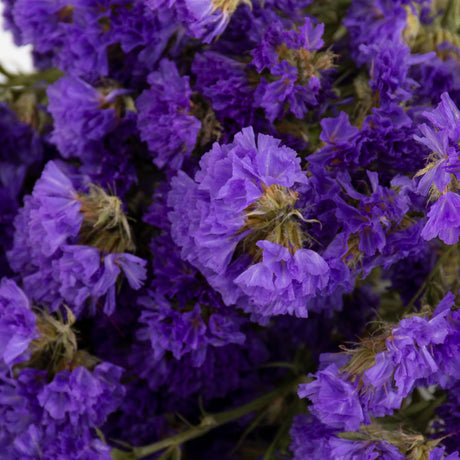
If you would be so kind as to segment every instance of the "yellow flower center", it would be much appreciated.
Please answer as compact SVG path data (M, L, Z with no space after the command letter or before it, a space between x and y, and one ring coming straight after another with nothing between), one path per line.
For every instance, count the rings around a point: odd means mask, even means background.
M245 225L239 230L238 234L246 234L240 243L242 251L251 255L256 262L261 260L262 256L262 249L256 246L256 243L261 240L267 240L273 243L279 244L289 249L291 253L295 253L296 250L302 248L306 238L300 226L300 220L304 220L300 210L293 208L298 198L297 193L288 188L275 184L268 187L262 185L264 193L261 197L250 205L245 210Z

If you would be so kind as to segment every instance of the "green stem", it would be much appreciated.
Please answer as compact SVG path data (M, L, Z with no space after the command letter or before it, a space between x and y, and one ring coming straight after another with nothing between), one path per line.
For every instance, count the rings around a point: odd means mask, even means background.
M8 78L12 78L13 76L13 74L6 70L4 66L1 63L0 66L0 73L4 75L4 76Z
M188 441L202 436L217 427L238 419L245 415L263 408L275 400L288 394L295 389L302 380L299 378L284 385L240 407L226 411L214 414L209 414L203 417L200 424L185 431L165 439L146 446L134 447L131 452L126 452L116 449L112 449L112 458L115 460L135 460L140 459L174 446L179 446Z
M454 249L458 249L456 245L452 245L444 252L435 265L423 283L418 290L411 299L410 301L404 309L403 314L409 313L412 309L416 301L426 288L427 286L432 280L441 266L447 259L453 251Z
M449 0L443 15L441 19L441 26L448 28L454 32L458 31L457 30L457 22L459 15L460 4L459 0Z

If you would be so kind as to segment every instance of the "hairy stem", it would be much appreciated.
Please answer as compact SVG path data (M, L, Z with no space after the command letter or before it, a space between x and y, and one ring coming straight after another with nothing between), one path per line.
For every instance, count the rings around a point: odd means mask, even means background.
M285 396L296 389L297 385L303 380L299 378L295 380L285 384L274 390L240 407L214 414L209 414L204 416L199 424L187 430L165 439L146 446L134 447L130 452L125 452L118 449L112 449L112 458L115 460L135 460L140 459L174 446L179 446L188 441L202 436L215 428L235 420L250 413L261 409L277 399Z

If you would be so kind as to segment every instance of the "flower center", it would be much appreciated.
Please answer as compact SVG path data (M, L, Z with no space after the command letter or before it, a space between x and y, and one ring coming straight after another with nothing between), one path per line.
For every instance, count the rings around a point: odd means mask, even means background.
M251 7L252 5L250 0L212 0L213 5L215 10L219 9L223 11L225 13L231 14L236 10L240 3L245 3L249 5Z
M306 86L313 75L314 76L320 77L320 72L334 67L334 59L336 56L329 50L324 51L308 50L304 48L296 49L291 49L284 43L276 48L279 56L279 61L286 60L288 63L297 68L297 75L299 84Z
M262 184L264 192L260 198L248 206L245 210L245 225L239 230L238 234L246 234L240 242L243 252L251 254L256 262L262 260L262 250L255 244L261 240L267 240L273 243L279 244L289 249L291 253L295 253L296 250L302 248L306 238L300 226L300 220L304 220L300 210L293 208L298 198L297 193L288 188L275 184L268 187Z
M111 253L120 253L130 250L134 250L134 245L132 241L131 233L127 218L123 212L121 200L117 197L108 195L104 190L91 184L89 193L79 195L78 200L81 204L81 211L84 215L83 222L79 234L81 244L96 247L102 252Z

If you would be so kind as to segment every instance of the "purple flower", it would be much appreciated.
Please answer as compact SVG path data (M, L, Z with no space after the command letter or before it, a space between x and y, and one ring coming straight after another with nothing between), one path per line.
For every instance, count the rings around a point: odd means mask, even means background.
M232 15L240 3L250 3L246 0L235 0L231 1L213 0L177 0L179 16L181 21L187 28L190 34L197 38L201 38L204 43L210 43L213 39L219 35L225 30Z
M345 189L349 197L359 202L359 210L348 204L338 195L335 199L337 206L336 216L343 224L346 231L350 233L357 233L359 237L359 250L368 256L374 255L377 251L383 252L386 242L386 233L400 223L405 214L409 208L409 199L401 190L398 194L392 189L379 185L377 173L368 171L367 174L372 190L369 196L358 193L352 186L350 177L347 173L339 174L338 181ZM394 179L396 185L398 178ZM405 184L407 189L410 185Z
M428 219L420 235L426 240L430 240L436 237L438 237L447 244L454 244L457 242L460 235L460 196L456 193L447 191L432 205L427 215Z
M86 368L81 366L71 371L62 371L55 376L52 382L45 386L37 395L37 399L40 405L51 418L61 422L65 421L77 428L81 426L98 426L103 424L109 414L117 409L124 395L124 388L119 382L123 369L108 363L100 363L92 373Z
M333 55L328 52L316 53L324 44L321 38L324 30L323 23L315 27L308 16L303 26L298 29L284 30L280 19L269 25L258 47L252 51L254 58L253 63L260 74L268 67L269 72L265 72L257 89L255 93L255 99L256 105L265 109L266 116L270 122L283 117L288 113L292 113L296 117L302 120L308 111L319 106L321 94L326 92L329 88L329 83L325 78L332 68Z
M430 456L429 454L428 460L459 460L460 456L458 451L452 452L446 456L445 447L437 447L430 451Z
M115 307L115 284L121 269L125 273L131 288L138 289L145 278L145 261L135 256L123 253L125 249L132 249L130 230L119 199L108 195L101 189L94 187L87 193L77 191L70 180L59 168L56 163L51 162L46 165L41 178L37 181L32 195L25 198L25 205L19 213L15 221L16 230L14 244L8 255L12 269L21 273L25 290L31 298L48 303L50 311L54 311L60 307L63 302L67 302L77 316L88 306L94 311L99 298L105 298L104 311L108 314L112 313Z
M64 77L48 87L49 109L54 119L54 128L52 139L59 149L64 158L81 157L85 155L88 144L99 141L108 133L116 128L117 123L116 112L112 105L118 92L113 92L106 96L81 79L74 77Z
M195 89L211 102L212 107L221 123L227 122L232 134L234 130L234 122L241 128L253 122L255 109L253 105L254 89L250 83L245 64L228 56L212 51L205 51L195 55L192 67L192 72L196 77Z
M316 380L308 384L300 384L298 394L300 398L308 397L313 403L310 409L311 413L317 417L320 421L329 427L344 431L353 431L358 430L361 424L365 420L362 407L359 398L359 394L357 384L350 383L340 375L339 370L335 364L331 364L316 374Z
M132 154L133 144L133 137L137 135L136 124L136 115L131 111L125 110L123 96L130 91L118 88L103 88L97 89L78 77L63 77L48 87L47 93L49 98L49 110L54 120L54 128L51 138L64 158L69 159L77 158L82 164L81 171L88 174L92 181L102 186L116 186L120 193L125 192L137 179L132 163ZM125 112L122 118L121 112Z
M0 357L10 368L14 365L29 359L30 353L28 350L29 344L40 335L37 330L35 314L31 310L30 302L24 293L16 284L13 280L3 278L0 283Z
M209 282L221 295L228 306L240 300L240 306L250 312L265 316L288 313L306 317L305 301L326 286L329 272L327 264L317 253L303 248L302 230L300 222L303 218L295 206L297 195L292 188L307 181L293 150L279 145L279 141L269 136L259 135L256 141L252 128L247 128L235 136L234 143L221 146L216 144L202 159L194 181L182 173L174 178L168 204L174 210L169 214L173 239L182 249L182 256L203 273Z
M430 126L423 124L419 127L422 136L415 135L414 139L427 146L431 152L428 163L425 168L420 170L416 175L421 177L418 187L422 194L426 195L431 187L435 186L438 192L444 192L447 186L451 183L453 174L460 179L460 165L458 149L458 142L460 138L460 121L459 123L460 112L452 100L446 92L441 95L441 100L436 109L422 113L434 126L435 130Z
M72 458L84 460L110 459L110 448L99 439L94 437L93 429L104 424L109 414L117 410L124 395L124 388L120 383L122 369L105 362L97 365L92 372L80 366L72 371L67 370L59 372L49 383L46 371L28 368L20 369L15 379L7 379L2 374L0 389L0 419L2 427L0 441L2 452L8 458L23 458L29 460L40 458Z
M264 315L289 314L299 316L307 316L307 311L305 307L305 297L315 296L317 292L321 291L327 286L329 278L329 266L320 255L310 249L299 249L293 255L286 247L263 240L255 244L263 250L263 260L251 266L233 281L250 298L255 300L258 304L258 311ZM264 307L268 309L267 313L264 312Z
M308 458L315 458L327 460L333 460L330 454L329 440L335 431L327 427L311 415L295 415L290 431L291 442L290 449L294 455L294 460L304 460Z
M160 169L166 166L170 169L175 170L180 169L184 159L189 157L194 148L201 125L200 121L191 114L191 103L190 99L192 94L189 83L189 77L180 77L177 68L173 62L163 59L160 63L159 70L149 75L148 80L151 88L143 92L135 102L139 111L138 124L142 140L146 141L154 158L154 162Z
M108 22L112 13L108 2L104 0L93 2L78 1L66 2L60 0L56 2L48 0L38 1L18 0L15 5L13 12L15 22L20 30L21 44L32 44L39 53L51 59L54 65L59 67L72 76L84 76L91 80L97 79L101 75L107 76L108 72L107 48L114 43L114 37L104 24Z
M392 387L396 387L399 397L405 397L411 393L415 386L422 385L428 385L440 381L441 377L449 363L448 353L450 348L448 338L454 331L447 317L455 297L449 292L440 303L434 313L431 319L416 316L401 320L399 324L391 330L391 334L386 340L386 349L375 356L375 365L365 372L363 378L366 385L371 385L376 389L386 387L385 391L389 396ZM439 358L444 352L446 356L442 362Z
M273 66L271 70L272 75L280 79L270 83L263 77L255 94L256 104L265 109L268 120L272 122L283 117L287 111L293 114L298 118L303 118L308 111L308 107L314 106L317 104L315 96L319 88L319 81L316 76L310 79L307 87L296 84L297 80L297 69L291 65L286 60ZM289 109L284 108L287 104Z
M449 139L453 142L457 142L460 138L460 112L456 105L447 92L444 92L441 96L441 101L434 110L424 112L423 115L440 131L446 130L449 134Z
M388 442L376 440L352 441L336 437L332 437L329 441L329 446L331 458L337 459L350 460L402 460L408 458L400 452L398 448Z
M33 424L15 438L13 446L10 447L10 451L14 458L20 458L26 460L34 460L38 458L71 458L77 460L111 460L111 448L106 444L92 434L88 428L84 427L77 433L68 426L59 427L59 430L51 430L47 427L37 424Z
M418 84L407 75L410 66L424 62L435 56L433 52L419 56L410 54L410 49L405 43L389 40L367 46L362 45L359 50L371 57L371 79L368 84L372 90L379 95L382 104L387 104L393 101L399 102L407 100L411 97L411 89Z

